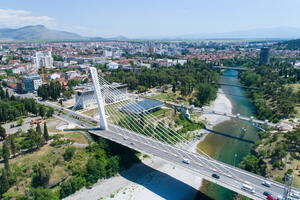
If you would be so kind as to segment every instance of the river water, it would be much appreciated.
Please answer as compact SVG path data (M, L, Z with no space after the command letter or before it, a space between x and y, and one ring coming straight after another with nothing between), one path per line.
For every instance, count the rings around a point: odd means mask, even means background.
M215 125L212 130L222 133L222 135L211 133L197 146L214 158L225 163L237 166L239 162L243 159L243 157L249 154L253 145L250 141L258 140L257 129L246 122L244 122L234 119ZM245 96L245 92L243 88L231 86L222 86L222 89L233 105L233 114L239 113L244 116L252 116L254 112L251 104ZM199 195L195 198L198 200L206 199L227 200L232 199L234 193L227 189L212 183L204 180ZM234 70L226 70L220 79L220 82L236 85L240 84L238 78L238 72ZM246 132L241 129L246 127Z

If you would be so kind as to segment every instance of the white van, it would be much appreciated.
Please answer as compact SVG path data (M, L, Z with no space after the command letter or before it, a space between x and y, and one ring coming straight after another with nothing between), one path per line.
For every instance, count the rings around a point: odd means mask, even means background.
M249 185L243 184L241 188L242 189L251 193L254 193L256 191L253 189L254 188Z

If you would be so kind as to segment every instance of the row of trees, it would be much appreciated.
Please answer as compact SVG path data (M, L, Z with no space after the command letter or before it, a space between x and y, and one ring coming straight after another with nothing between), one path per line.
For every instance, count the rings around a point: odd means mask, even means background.
M43 117L48 116L46 117L51 117L55 111L51 108L47 108L43 106L36 103L34 99L32 99L26 98L22 99L18 97L17 98L13 95L9 95L8 91L4 92L4 91L1 87L0 90L0 122L14 121L15 120L20 117L27 117L29 113L42 116ZM0 129L0 135L1 133L1 127Z
M208 103L212 99L216 98L216 94L218 86L214 83L218 83L219 73L214 71L210 65L204 62L194 59L196 60L189 61L183 65L178 65L170 67L159 67L151 69L144 68L139 72L127 72L122 69L114 70L111 74L106 77L110 82L120 82L128 84L130 90L137 90L144 91L150 88L158 86L162 86L166 84L172 84L173 88L173 92L180 91L181 96L189 96L196 92L196 98L195 102L191 101L198 106Z
M71 96L74 92L73 88L71 86L67 87L63 86L57 81L55 82L53 81L48 84L44 84L38 88L38 96L42 97L44 101L45 100L52 100L56 101L58 98L62 97L66 98L70 98Z
M300 81L300 70L294 69L289 63L281 62L282 63L271 64L267 66L260 66L253 64L252 66L254 70L246 71L240 74L240 78L243 84L249 87L255 87L260 89L258 90L254 90L248 89L249 98L250 97L255 108L256 114L260 119L268 119L276 122L281 118L288 117L295 113L295 107L296 103L300 103L300 91L294 92L292 88L286 86L287 84L296 83Z

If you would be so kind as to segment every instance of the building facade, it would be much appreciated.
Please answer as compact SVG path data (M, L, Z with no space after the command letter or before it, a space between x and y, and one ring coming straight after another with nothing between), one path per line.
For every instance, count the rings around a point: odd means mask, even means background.
M24 91L27 92L33 92L37 90L42 84L42 79L40 75L36 74L30 74L26 76L25 75L23 79L22 78L22 82L24 87Z
M127 84L112 83L110 86L106 85L102 86L101 91L103 95L105 98L105 103L108 104L114 103L122 101L126 98L127 90ZM77 109L85 109L85 108L97 106L97 102L94 94L94 90L92 86L87 86L79 90L75 91L75 102L78 102Z
M260 53L260 64L268 64L270 61L270 49L266 47L262 47L264 48L261 48Z

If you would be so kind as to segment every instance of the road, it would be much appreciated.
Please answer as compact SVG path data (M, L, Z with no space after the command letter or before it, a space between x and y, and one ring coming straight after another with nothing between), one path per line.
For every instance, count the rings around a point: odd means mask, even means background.
M264 191L268 191L276 197L279 195L283 196L284 189L284 185L274 181L268 180L271 184L270 189L260 184L265 180L265 178L238 168L228 165L210 158L175 147L144 136L112 124L108 124L108 130L92 130L96 127L86 122L92 122L96 121L92 118L49 102L36 100L40 103L62 111L67 114L59 116L67 121L86 127L89 131L91 133L123 145L136 150L150 155L159 157L171 163L179 165L193 172L209 181L210 181L253 199L267 199L263 194ZM242 185L243 184L251 185L255 191L253 194L241 189ZM77 116L86 121L85 123L70 116ZM216 179L211 176L215 173L219 175L221 179ZM187 158L191 161L188 165L182 161ZM293 192L299 193L300 190L293 188Z

